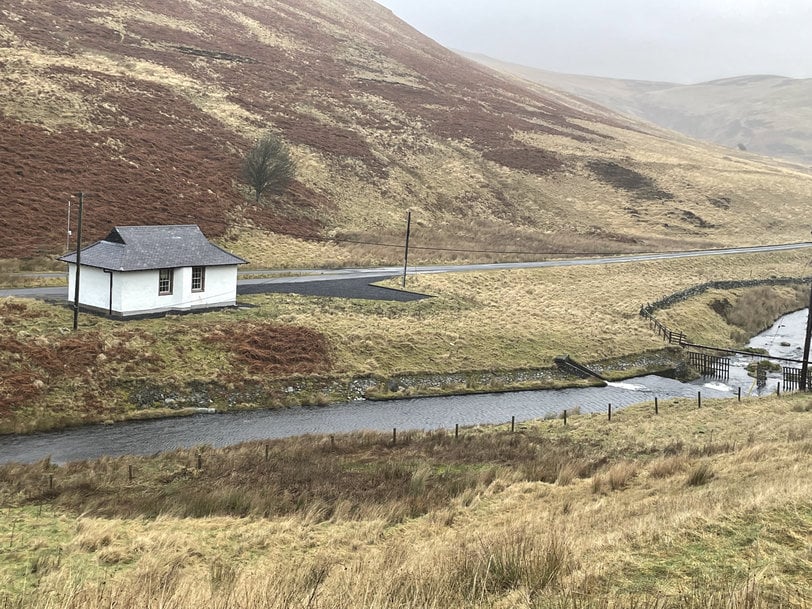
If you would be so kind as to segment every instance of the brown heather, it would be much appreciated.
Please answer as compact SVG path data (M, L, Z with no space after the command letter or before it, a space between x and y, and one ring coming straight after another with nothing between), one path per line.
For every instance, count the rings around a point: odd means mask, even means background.
M496 74L438 45L371 0L228 0L194 0L148 0L125 6L95 1L5 0L0 37L0 169L7 220L0 227L0 257L25 258L62 252L67 198L81 188L86 193L85 238L101 238L116 224L193 223L257 265L283 267L400 261L406 209L413 210L414 261L503 259L578 251L618 252L805 240L809 231L798 221L812 195L812 176L803 168L693 141L611 113L603 108ZM256 138L269 130L287 139L297 166L297 179L286 194L257 207L237 180L240 159Z

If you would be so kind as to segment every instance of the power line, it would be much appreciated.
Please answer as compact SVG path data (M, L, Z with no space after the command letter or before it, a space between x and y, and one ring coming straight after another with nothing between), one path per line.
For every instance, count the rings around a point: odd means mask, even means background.
M559 251L550 249L546 250L500 250L456 248L433 246L410 245L410 249L414 250L477 254L518 255L530 256L553 255L571 255L576 256L599 255L629 255L642 253L638 251L623 252L613 251ZM326 237L310 233L303 233L291 231L271 231L277 234L300 239L326 243L340 243L356 245L363 245L396 249L403 249L403 243L392 243L335 237ZM259 226L248 224L235 224L220 219L202 216L198 216L192 219L196 222L204 222L229 228L251 230L269 230ZM192 220L187 216L182 217L178 215L167 214L170 216L188 222Z
M669 253L699 251L704 250L660 250L656 252L626 251L564 251L551 249L529 250L503 250L479 249L460 247L447 247L410 244L409 248L413 250L456 253L524 256L554 256L636 255L650 253ZM275 230L271 232L289 237L323 243L337 243L397 249L403 249L403 243L392 243L358 239L354 239L335 237L326 237L311 233ZM227 220L199 215L194 216L169 214L164 213L163 215L188 223L192 222L213 224L228 228L251 230L271 230L257 225L243 223L229 223ZM789 244L775 244L779 245L791 245Z

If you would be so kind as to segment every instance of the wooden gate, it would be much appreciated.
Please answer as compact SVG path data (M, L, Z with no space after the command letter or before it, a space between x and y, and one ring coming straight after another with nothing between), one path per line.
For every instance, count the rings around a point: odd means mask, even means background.
M707 354L689 351L687 355L689 365L695 369L703 376L725 380L729 379L730 362L730 358L726 358Z
M783 377L783 386L786 391L791 391L798 390L800 386L801 370L800 368L782 367Z

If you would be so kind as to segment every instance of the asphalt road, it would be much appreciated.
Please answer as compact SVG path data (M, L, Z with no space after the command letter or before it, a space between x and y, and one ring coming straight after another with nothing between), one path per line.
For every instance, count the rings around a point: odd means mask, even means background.
M272 278L238 279L237 294L278 293L295 293L299 294L380 300L408 301L421 299L427 296L402 290L377 287L370 284L403 274L403 267L392 266L361 269L342 269L252 270L240 271L240 275L283 273L297 276L283 276ZM591 265L625 264L645 261L783 251L812 248L812 242L801 243L720 249L563 259L533 262L422 266L410 266L406 275L557 267ZM67 300L67 287L32 288L2 289L0 295L53 300Z

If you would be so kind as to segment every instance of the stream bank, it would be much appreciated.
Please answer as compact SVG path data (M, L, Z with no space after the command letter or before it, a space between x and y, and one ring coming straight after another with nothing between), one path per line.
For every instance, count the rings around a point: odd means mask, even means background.
M434 397L606 386L606 382L596 379L581 379L554 366L513 370L486 370L443 373L405 373L388 376L368 375L346 379L316 376L283 379L271 384L250 383L238 388L211 382L195 382L182 387L161 386L141 381L127 383L124 387L135 410L121 420L197 414L202 409L213 409L220 412L257 409L273 409L307 406L320 406L340 402L396 400L418 397ZM688 379L690 372L678 347L668 347L660 350L592 362L587 365L608 380L617 381L652 374L669 378ZM156 413L157 417L149 417L150 412Z

